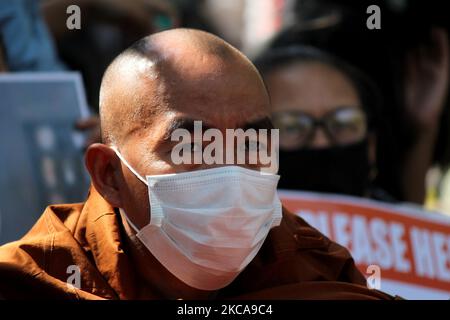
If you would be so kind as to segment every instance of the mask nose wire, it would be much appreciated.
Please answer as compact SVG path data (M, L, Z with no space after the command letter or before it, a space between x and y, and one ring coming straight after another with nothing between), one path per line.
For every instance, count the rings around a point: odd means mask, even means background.
M127 167L134 175L146 185L148 186L148 182L135 170L121 154L116 146L112 146L111 149L114 150L114 151L119 158Z

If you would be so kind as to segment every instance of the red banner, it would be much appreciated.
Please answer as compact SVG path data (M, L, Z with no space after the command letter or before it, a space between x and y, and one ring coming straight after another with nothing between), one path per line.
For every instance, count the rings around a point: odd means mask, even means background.
M286 208L302 217L312 225L329 237L350 250L360 270L368 276L368 266L377 266L381 272L381 290L392 293L401 295L407 298L437 298L450 299L450 218L439 213L426 211L414 206L405 204L393 205L381 202L352 197L304 192L280 191L280 197Z

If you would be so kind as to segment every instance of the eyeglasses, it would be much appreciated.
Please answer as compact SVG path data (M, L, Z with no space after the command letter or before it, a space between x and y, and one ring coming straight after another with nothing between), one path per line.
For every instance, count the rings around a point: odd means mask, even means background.
M280 147L284 149L294 149L304 147L308 147L313 140L318 126L323 129L331 144L336 145L344 145L358 142L364 139L367 133L367 122L365 113L360 109L357 108L343 107L328 113L319 119L300 111L285 111L273 113L272 117L275 128L279 128L280 138Z

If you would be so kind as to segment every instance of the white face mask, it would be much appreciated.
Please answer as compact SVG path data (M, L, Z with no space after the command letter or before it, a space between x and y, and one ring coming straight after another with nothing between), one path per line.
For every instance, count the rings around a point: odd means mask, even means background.
M160 263L180 280L192 287L203 290L216 290L229 285L251 261L256 256L271 228L279 225L282 217L282 207L276 191L279 175L266 174L236 166L228 166L182 173L146 176L146 180L134 170L118 151L114 148L119 158L138 178L148 186L151 218L150 223L140 230L133 225L124 211L120 209L136 232L137 236Z

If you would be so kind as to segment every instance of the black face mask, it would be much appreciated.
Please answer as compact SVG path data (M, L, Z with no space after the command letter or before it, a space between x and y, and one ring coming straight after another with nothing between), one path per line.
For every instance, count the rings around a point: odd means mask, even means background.
M369 183L369 177L370 167L368 157L368 146L367 139L352 145L318 149L307 148L291 151L284 151L280 150L280 159L279 174L281 177L278 187L282 189L292 189L343 194L361 196L366 193Z

